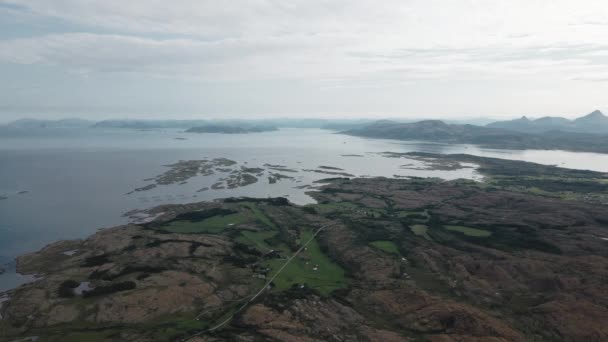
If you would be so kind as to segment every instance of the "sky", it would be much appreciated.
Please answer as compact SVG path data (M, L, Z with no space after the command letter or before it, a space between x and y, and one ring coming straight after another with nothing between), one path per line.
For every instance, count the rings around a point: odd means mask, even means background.
M0 122L27 117L43 118L78 117L95 120L114 118L152 119L309 117L320 118L440 118L505 117L559 115L573 118L598 109L608 112L608 2L599 0L228 0L0 0Z

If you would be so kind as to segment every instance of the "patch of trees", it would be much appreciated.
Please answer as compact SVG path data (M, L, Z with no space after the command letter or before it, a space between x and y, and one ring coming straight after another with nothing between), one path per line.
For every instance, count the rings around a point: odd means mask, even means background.
M168 239L164 240L156 239L146 244L145 247L151 248L156 247L158 247L165 243L187 243L196 244L196 246L191 246L192 250L191 249L191 254L197 248L201 246L212 247L212 245L207 244L199 242L195 242L187 240L173 239Z
M287 198L282 197L268 198L260 198L240 197L235 198L229 198L224 200L225 203L239 203L243 202L262 203L266 203L275 206L288 206L289 202Z
M182 221L199 222L212 217L217 216L225 216L237 213L236 211L230 209L220 208L210 208L205 210L189 212L180 214L175 217L172 221Z
M252 255L260 257L262 254L261 252L254 248L245 244L236 242L233 247L234 251Z
M487 237L477 237L451 233L443 229L429 229L428 234L437 242L454 247L458 240L462 240L467 242L486 247L493 248L505 251L524 250L534 250L546 253L555 254L561 254L562 252L560 248L544 240L539 236L535 229L528 227L500 226L499 225L493 226L489 226L479 227L487 230L492 231L492 235Z
M223 260L224 262L229 263L235 266L240 268L244 268L251 264L257 262L258 258L253 256L234 255L233 253L233 255L229 255L224 257Z
M407 219L416 220L420 220L425 221L429 218L427 216L422 214L416 213L412 213L407 215Z
M86 298L110 294L118 292L123 291L131 290L136 288L136 283L132 281L127 281L125 282L116 283L105 286L100 286L88 291L83 291L83 297Z
M108 257L110 256L106 254L101 254L103 255L99 255L86 258L84 264L81 266L86 267L91 267L100 266L110 262L110 261Z
M302 207L302 210L307 213L310 214L316 215L317 214L317 210L314 207L310 206L306 206Z
M517 178L507 179L503 178L495 181L494 183L499 186L522 186L528 188L535 187L545 191L554 192L567 192L597 193L608 192L608 184L603 184L595 181L581 180L580 181L541 179L529 179Z
M316 290L307 286L304 284L293 284L289 289L265 296L263 300L264 305L271 308L275 309L280 312L281 312L290 307L293 300L304 299L314 295L320 296L320 293ZM301 285L305 285L302 288Z
M59 297L65 298L69 298L74 297L74 289L78 287L80 284L80 282L73 280L67 280L63 282L59 285L58 292Z
M139 266L128 266L124 268L118 273L111 273L107 270L101 271L94 271L89 275L89 279L93 280L98 279L102 280L111 281L116 279L122 276L134 273L159 273L164 271L168 269L162 267L144 266Z

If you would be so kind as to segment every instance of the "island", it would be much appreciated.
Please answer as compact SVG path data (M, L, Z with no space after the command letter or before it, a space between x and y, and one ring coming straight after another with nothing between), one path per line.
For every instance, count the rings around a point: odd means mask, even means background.
M212 133L233 134L237 134L256 133L276 131L279 129L274 126L259 125L247 126L220 125L219 125L207 125L203 126L192 127L184 132L191 133Z
M308 192L317 203L301 206L282 198L230 198L209 202L161 206L151 209L152 221L101 230L85 240L62 241L18 258L18 272L39 275L36 281L12 290L0 310L0 341L35 337L51 341L260 341L264 340L323 341L505 341L608 340L608 295L608 201L608 175L599 172L572 170L529 163L463 155L417 154L387 154L391 158L413 157L439 167L456 163L475 163L484 181L458 180L450 181L434 178L325 178L318 191Z
M375 123L341 132L345 134L364 137L374 138L421 141L427 141L452 144L473 144L488 148L521 150L528 149L553 150L563 150L581 152L608 153L608 133L598 134L576 132L555 130L539 132L523 132L501 128L456 124L449 124L439 120L427 120L411 123L405 123L383 120Z

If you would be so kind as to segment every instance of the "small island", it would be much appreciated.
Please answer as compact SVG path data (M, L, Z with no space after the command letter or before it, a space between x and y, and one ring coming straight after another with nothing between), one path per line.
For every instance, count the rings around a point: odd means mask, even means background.
M206 125L204 126L193 127L185 131L188 133L213 133L232 134L236 134L259 133L264 132L277 131L278 127L262 125L248 126L219 125Z

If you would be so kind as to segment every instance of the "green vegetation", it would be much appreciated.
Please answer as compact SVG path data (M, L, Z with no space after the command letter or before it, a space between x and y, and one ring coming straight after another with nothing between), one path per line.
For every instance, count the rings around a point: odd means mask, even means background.
M478 315L467 316L463 304L492 314L499 314L517 324L516 317L550 299L547 294L574 296L578 288L570 291L553 281L561 269L551 257L527 251L562 254L559 259L573 263L575 269L601 270L601 258L575 258L595 252L608 219L602 207L583 203L575 204L529 195L533 193L545 194L549 186L561 191L572 184L558 184L556 176L526 175L521 194L501 191L498 180L511 180L510 176L493 175L489 182L455 181L438 182L418 179L399 180L382 178L334 181L331 192L316 192L312 195L322 204L299 207L281 199L258 199L238 198L191 207L204 209L187 212L183 205L165 213L178 215L169 223L162 218L140 226L138 230L109 230L104 240L94 239L42 251L33 264L24 257L25 268L50 270L48 293L43 303L49 309L36 312L45 323L57 309L76 309L80 316L72 322L36 327L19 325L36 308L12 307L0 324L0 340L15 340L24 336L40 336L40 341L110 341L124 339L179 341L200 332L213 338L230 338L244 331L241 323L248 322L247 331L262 338L268 322L255 323L261 311L247 310L251 305L262 305L273 314L293 310L295 301L311 303L297 306L298 314L289 321L311 330L329 328L351 318L339 306L319 304L316 296L330 296L359 314L349 325L361 323L361 317L379 327L402 316L402 311L390 311L408 287L408 302L433 303L432 310L411 316L413 320L425 320L432 315L434 327L445 325L442 314L446 308L434 297L447 300L468 319L476 320ZM145 298L152 290L168 300L158 301L143 323L113 320L99 322L94 318L114 314L117 318L134 316L130 304ZM536 285L525 291L505 277L496 280L489 272L497 265L517 274L512 279ZM580 285L602 284L601 274L584 272ZM107 244L122 238L129 239L126 247L100 254ZM75 297L74 290L87 276L95 288ZM87 257L68 258L57 251L78 249L88 252ZM24 287L14 293L22 298L33 293L34 288ZM316 315L319 308L327 313L322 321L306 319ZM542 178L553 181L540 188L530 180ZM184 233L212 233L220 236L166 234L166 231ZM539 321L529 321L539 327L539 337L548 325ZM212 333L205 330L226 322L226 327ZM316 228L326 225L323 234L313 238ZM202 293L206 295L182 297L184 291ZM486 291L479 291L479 283L492 285ZM111 308L104 306L110 296L114 304ZM251 302L253 294L264 293ZM272 289L263 289L270 280ZM526 272L531 267L539 272ZM486 258L497 254L501 258ZM571 272L562 276L573 277Z
M153 332L154 341L174 341L189 335L194 331L199 331L209 327L210 322L203 319L199 320L195 319L198 312L192 313L177 313L169 315L161 315L143 324L133 326L138 330L149 332Z
M244 206L251 210L253 214L253 215L257 220L271 228L276 230L277 226L259 209L255 203L244 203Z
M266 241L273 238L279 233L276 231L255 231L257 232L249 231L242 231L240 235L236 239L236 241L244 244L252 246L263 252L267 252L273 249L277 249L272 246Z
M86 298L105 295L114 293L124 291L132 290L136 288L136 283L132 281L123 282L115 283L105 286L99 286L91 290L83 292L83 297Z
M316 289L323 295L327 295L336 289L346 287L344 270L339 266L331 261L321 250L316 240L314 238L308 245L306 249L287 266L275 280L274 283L277 290L286 290L290 288L295 284L304 284L308 287ZM273 259L266 264L272 269L270 276L274 275L284 264L287 261L283 259ZM311 231L305 231L301 233L301 241L305 243L313 236Z
M353 211L359 208L359 206L351 202L336 202L334 203L320 204L310 205L310 207L313 207L319 214L324 215L337 212L349 211Z
M396 213L397 217L400 218L406 218L415 221L419 222L426 223L430 220L430 216L426 210L422 211L400 211Z
M276 224L258 207L256 203L250 202L245 202L243 205L251 211L251 215L255 220L264 225L270 230L253 231L247 230L242 230L235 240L235 241L255 248L264 253L267 253L273 250L289 253L290 249L280 238L280 231Z
M111 335L115 332L114 331L89 331L85 332L75 332L62 336L54 341L71 342L79 342L83 341L94 342L105 342L113 340Z
M416 235L421 236L430 241L431 240L432 240L428 234L428 226L420 224L418 224L410 226L411 231Z
M370 243L370 247L371 246L378 249L390 254L399 254L399 250L397 246L391 241L374 241Z
M237 213L224 216L215 216L196 222L181 220L183 221L173 221L163 227L164 230L175 233L209 233L214 234L221 233L226 228L232 225L238 225L249 221L250 217L243 213Z
M484 182L471 184L485 189L500 188L506 190L569 200L603 204L608 202L608 175L601 172L561 168L556 166L544 165L521 161L517 161L460 154L447 155L419 152L410 152L402 154L392 154L396 156L401 156L409 158L421 158L451 162L469 163L478 165L478 172L484 175Z
M449 231L453 231L460 232L467 236L476 237L488 237L492 235L492 232L485 230L468 227L462 226L457 226L447 225L443 227Z
M110 262L110 261L107 254L101 254L103 255L99 255L85 258L85 261L82 266L85 267L91 267L100 266Z
M344 201L343 202L327 203L309 205L304 208L308 209L309 208L315 211L313 213L322 215L337 214L350 214L354 213L368 217L375 218L379 218L387 214L386 210L377 208L363 207L358 204L352 202Z

